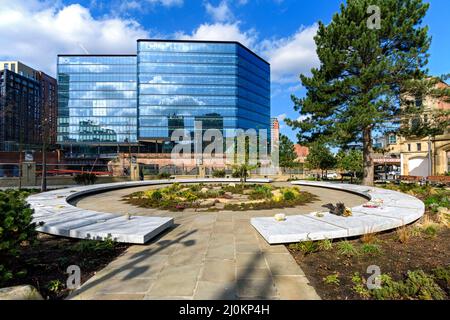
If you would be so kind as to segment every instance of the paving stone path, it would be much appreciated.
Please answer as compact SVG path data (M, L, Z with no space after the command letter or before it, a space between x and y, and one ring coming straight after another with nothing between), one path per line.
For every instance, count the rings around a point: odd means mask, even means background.
M182 213L162 213L158 210L131 207L120 200L121 197L135 191L149 189L148 187L118 190L86 197L78 201L77 205L83 208L101 211L146 215L171 216L175 218L175 227L166 232L146 245L131 246L125 253L99 272L71 295L70 299L320 299L301 269L283 245L269 245L250 224L249 219L255 216L272 216L275 212L267 210L262 211L205 213L186 212ZM317 202L299 208L279 210L289 215L321 210L321 205L328 202L344 201L349 207L366 202L364 198L345 192L309 187L300 187L321 197Z

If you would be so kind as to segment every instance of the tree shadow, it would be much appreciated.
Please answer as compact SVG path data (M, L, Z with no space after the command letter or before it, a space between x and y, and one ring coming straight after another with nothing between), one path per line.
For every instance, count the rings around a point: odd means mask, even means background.
M186 238L197 232L197 230L192 230L188 232L186 231L181 232L177 238L173 240L167 240L159 241L162 237L168 233L168 232L160 235L152 240L148 245L157 243L160 246L156 248L151 248L134 253L130 258L130 262L118 268L116 268L110 272L90 282L86 283L70 294L68 298L73 298L82 294L88 290L100 284L105 281L114 277L123 272L129 272L120 280L123 281L137 277L150 269L150 266L136 266L150 256L155 255L167 248L176 244L182 244L185 246L191 246L195 244L195 240L190 240L182 241ZM176 228L176 226L168 230L172 231Z
M260 259L265 259L263 253L259 252L253 254L253 257L245 267L244 271L237 277L235 282L231 289L227 289L229 288L224 289L222 293L218 294L214 299L221 300L236 300L244 298L248 298L255 299L259 298L262 299L266 299L272 297L271 292L273 292L273 281L271 276L269 275L263 278L251 278L250 275L257 269L258 263L262 260ZM257 293L248 295L239 293L248 285L255 286L257 282Z

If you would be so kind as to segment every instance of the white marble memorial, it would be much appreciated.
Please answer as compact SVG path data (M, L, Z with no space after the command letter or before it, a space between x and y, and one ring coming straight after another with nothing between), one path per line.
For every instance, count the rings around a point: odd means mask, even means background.
M311 240L318 240L340 238L363 235L367 233L378 232L397 228L415 221L424 215L425 207L423 202L413 196L390 190L356 185L327 183L328 182L295 181L291 184L335 189L355 193L374 201L380 201L381 205L376 208L369 208L361 206L352 207L352 216L348 217L337 216L329 213L317 214L313 213L302 215L287 216L285 221L277 221L272 217L256 217L251 219L251 223L269 244L275 244L290 243Z

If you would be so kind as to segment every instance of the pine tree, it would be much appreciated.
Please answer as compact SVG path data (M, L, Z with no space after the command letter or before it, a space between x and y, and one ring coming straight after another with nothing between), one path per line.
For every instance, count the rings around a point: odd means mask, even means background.
M427 78L425 67L428 61L428 51L431 39L428 35L428 27L421 24L429 6L420 0L348 0L333 17L331 23L327 25L320 22L315 40L317 47L317 54L320 60L320 67L311 70L312 76L300 75L301 81L307 92L306 97L302 98L292 97L295 110L306 116L304 121L286 120L287 125L299 130L298 136L300 143L320 142L340 146L357 143L363 147L363 185L373 185L374 174L372 131L382 132L387 127L385 122L402 117L402 99L408 95L413 95L416 87L410 83L420 83ZM373 5L380 7L381 18L379 28L370 26Z

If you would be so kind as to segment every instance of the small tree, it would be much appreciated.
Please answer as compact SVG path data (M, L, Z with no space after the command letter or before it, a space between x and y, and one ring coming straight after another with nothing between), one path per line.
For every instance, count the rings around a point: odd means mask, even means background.
M353 149L348 151L342 150L339 151L336 156L337 166L340 170L352 172L354 178L355 176L363 173L363 158L362 151Z
M279 154L279 163L281 167L286 168L293 168L298 166L300 164L296 161L297 159L297 155L295 152L295 148L293 142L286 136L282 134L280 135Z
M250 175L250 171L255 169L259 166L246 164L243 164L239 165L233 165L233 176L241 178L240 179L241 184L245 184L247 180L247 179Z
M315 143L310 146L309 153L306 159L306 166L311 169L317 169L321 170L321 177L323 177L323 172L335 167L336 163L336 159L329 149L324 144Z

